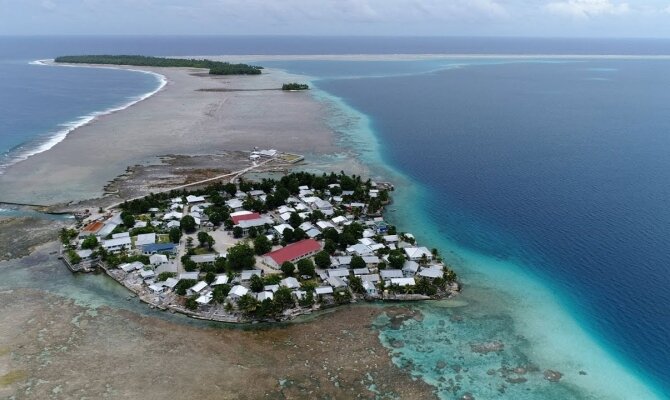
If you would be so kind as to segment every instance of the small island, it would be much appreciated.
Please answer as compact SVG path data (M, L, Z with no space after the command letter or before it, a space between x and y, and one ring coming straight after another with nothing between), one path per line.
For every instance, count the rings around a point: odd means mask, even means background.
M104 210L83 220L76 229L64 229L61 233L64 263L73 271L91 272L100 268L144 301L158 308L186 314L195 318L226 322L282 321L321 309L363 300L400 301L448 298L460 290L454 271L441 259L438 250L420 246L413 235L385 222L382 213L391 200L392 185L364 180L359 176L334 173L319 175L295 171L276 180L268 178L258 181L218 182L197 190L176 190L150 195L120 204L117 209Z
M245 64L234 64L226 62L207 60L209 59L191 59L169 58L134 55L78 55L74 56L64 56L56 57L54 62L59 63L85 64L124 65L133 66L166 67L175 67L198 68L208 69L210 75L256 75L261 74L262 67Z
M287 91L297 91L308 90L309 88L310 87L306 84L302 84L298 83L293 82L295 83L284 83L282 86L282 90Z

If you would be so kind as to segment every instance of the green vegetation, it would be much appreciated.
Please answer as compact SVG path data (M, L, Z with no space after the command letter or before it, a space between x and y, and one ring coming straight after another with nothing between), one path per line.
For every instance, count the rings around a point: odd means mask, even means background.
M251 269L255 264L254 252L252 248L247 245L243 243L239 243L229 248L227 256L227 260L229 264L232 269L237 271L245 269Z
M233 64L226 62L215 61L204 59L187 59L155 57L136 55L80 55L76 56L61 56L56 58L54 62L61 63L75 63L94 64L117 65L145 66L160 67L179 67L200 68L209 69L209 73L213 75L256 75L261 74L262 67L243 64Z
M91 250L96 248L98 244L98 239L94 236L87 236L83 241L81 245L82 250L83 249L91 249Z
M308 90L309 88L310 87L306 84L302 84L298 83L293 82L295 83L284 83L282 86L282 90L289 91Z

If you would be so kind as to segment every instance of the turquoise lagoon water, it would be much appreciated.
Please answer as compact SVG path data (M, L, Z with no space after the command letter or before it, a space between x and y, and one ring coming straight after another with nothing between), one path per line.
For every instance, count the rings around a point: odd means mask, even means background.
M654 243L662 242L665 226L645 226L641 237L623 235L606 216L629 222L632 214L610 190L620 184L623 192L630 192L628 175L648 175L645 184L657 187L640 196L662 202L668 200L659 167L665 162L657 151L648 148L647 139L667 150L668 138L658 130L666 123L646 121L666 106L661 102L647 114L636 116L637 109L625 111L607 126L607 114L632 104L621 99L630 95L636 103L642 90L655 101L663 100L663 94L649 92L651 81L633 82L641 71L658 74L666 61L594 60L486 60L460 59L417 61L410 68L406 62L390 63L323 62L279 62L266 64L306 75L317 89L313 96L333 106L334 123L344 144L349 144L379 177L390 178L398 185L389 219L413 233L426 245L439 247L459 273L466 289L456 300L414 306L424 314L423 321L408 320L398 329L383 318L378 321L381 340L393 350L395 363L437 387L442 398L459 398L468 392L478 398L587 398L640 399L665 398L667 350L663 334L668 329L662 312L667 292L662 283L643 299L631 297L640 290L620 290L631 274L622 266L639 253L624 254L638 241L649 239L651 230L660 235ZM500 220L458 202L472 199L467 187L483 185L477 175L489 172L488 168L508 169L506 179L529 180L525 175L538 175L529 181L552 179L559 181L542 189L559 196L561 190L578 191L578 200L612 207L584 217L587 223L605 222L605 228L583 227L571 220L567 228L549 217L549 231L529 242L525 230L505 229L505 203L522 198L504 192L525 190L532 197L535 190L509 181L477 206L497 208ZM544 252L541 240L555 240L551 233L558 229L561 236L594 234L588 229L610 234L591 239L604 242L604 248L589 252L580 241L553 242L562 252ZM513 107L531 107L538 99L519 104L515 97L536 95L550 113L539 109L532 120L518 115L523 109L507 117L503 113ZM661 271L667 248L645 260L634 260L635 264ZM546 214L531 207L548 207L532 199L507 218L538 211L537 224ZM473 352L473 345L500 341L505 350L483 354ZM536 156L525 154L537 149L546 164L536 171L524 170ZM623 87L609 89L584 87L583 82L608 83L619 78ZM506 95L512 97L511 105L489 104L466 91L502 101ZM535 130L534 122L546 128L564 118L583 118L543 132ZM446 79L455 93L450 97L430 88ZM460 102L459 114L448 112L450 122L438 117L454 102ZM633 157L644 158L626 166L612 161L611 156L624 154L627 162ZM578 167L560 162L561 155L585 170L582 181L572 175ZM558 371L564 375L558 384L545 379L545 370ZM470 69L485 72L453 77L461 88L445 75ZM444 175L458 182L459 193L451 194ZM573 203L553 204L564 218ZM505 139L527 147L495 147ZM478 121L467 127L468 118L486 118L493 127ZM599 273L607 273L610 290L603 288ZM495 80L514 81L509 87L494 87ZM612 306L603 308L596 300L589 305L589 298L600 298ZM638 272L633 274L647 290L647 279ZM634 146L634 154L626 154L624 146ZM667 211L654 216L667 222ZM654 310L644 310L648 302L657 304ZM455 136L441 132L452 129L460 130ZM598 95L620 96L602 101ZM587 136L596 125L602 130ZM620 70L632 69L622 79ZM596 145L610 145L600 152ZM480 158L468 165L466 158Z

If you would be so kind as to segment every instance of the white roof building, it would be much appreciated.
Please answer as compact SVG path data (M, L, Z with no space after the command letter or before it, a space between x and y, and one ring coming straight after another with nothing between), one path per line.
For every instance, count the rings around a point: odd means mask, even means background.
M211 301L213 297L213 293L210 291L208 291L197 298L196 301L197 303L202 305L209 304Z
M318 287L315 289L315 293L318 295L332 294L333 292L333 288L330 286L326 286L324 287Z
M385 279L399 278L403 278L404 276L402 270L398 269L385 269L380 271L381 278L387 280Z
M112 239L115 239L128 237L130 236L129 232L122 232L118 233L112 234Z
M114 239L104 240L102 243L102 247L108 251L112 252L119 251L123 249L130 249L131 245L131 241L130 237L122 237Z
M270 291L264 291L256 294L256 299L260 302L264 301L264 300L268 299L272 300L273 298L274 293Z
M275 231L277 231L280 235L283 234L284 230L288 229L293 230L293 229L290 225L286 224L281 224L273 227Z
M327 273L329 277L345 277L349 276L349 269L345 268L339 268L335 269L328 269Z
M170 228L176 227L179 228L180 226L180 221L176 220L172 220L167 223L167 227Z
M164 264L168 262L168 259L166 255L162 254L152 254L149 258L151 264L153 265L157 265Z
M424 268L419 271L418 275L422 277L429 278L429 279L442 278L444 274L442 268L437 267L439 268Z
M346 217L342 216L337 216L330 220L335 224L340 225L345 223L348 221Z
M425 256L427 260L432 260L432 253L425 247L406 247L404 249L405 253L409 259L414 261L422 259Z
M335 228L335 224L334 226L330 221L325 221L321 220L323 221L317 221L316 224L320 229L324 230L328 228Z
M211 284L211 286L215 286L220 285L227 284L229 280L229 277L225 274L218 274L220 275L216 275L215 281Z
M165 280L162 285L167 288L172 289L176 286L179 281L177 279L173 278L169 278Z
M175 211L171 211L171 212L165 214L162 219L165 221L167 221L173 219L181 220L182 216L183 218L183 213Z
M144 280L146 280L154 277L155 276L155 272L152 270L141 270L140 273L141 278Z
M333 276L332 276L327 279L328 284L335 288L344 287L346 286L346 284L341 278Z
M300 284L299 282L296 278L292 277L288 277L280 281L280 285L286 287L290 289L295 289L300 288Z
M156 233L148 233L144 234L140 234L136 236L135 245L136 247L140 247L147 244L152 244L156 243Z
M238 299L248 293L249 290L243 286L239 285L234 285L231 289L228 296L234 299Z
M200 281L195 284L195 285L188 289L189 292L194 293L200 293L206 286L207 288L207 283L204 281Z
M252 276L256 275L260 277L262 274L262 270L245 270L240 273L240 280L243 281L249 280L253 277Z
M179 275L179 280L197 280L199 276L199 273L197 272L184 272Z
M226 201L226 205L228 205L231 209L236 210L234 209L239 209L243 207L243 201L239 199L235 198L236 199L233 199Z
M359 243L358 244L351 246L346 249L347 252L351 254L357 254L361 256L365 256L372 255L372 250L367 246L363 244Z
M415 285L415 281L413 277L403 278L405 277L401 278L392 278L391 280L391 284L401 286L401 287L408 286L413 286Z

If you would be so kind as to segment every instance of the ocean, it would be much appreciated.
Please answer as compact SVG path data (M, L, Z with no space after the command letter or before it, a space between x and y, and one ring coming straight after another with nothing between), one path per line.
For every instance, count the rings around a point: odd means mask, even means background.
M341 143L362 150L360 156L379 177L392 178L398 187L390 219L431 247L438 247L462 278L466 289L457 300L419 305L425 320L396 327L380 318L380 339L394 350L394 362L437 387L443 398L458 398L467 392L479 398L615 398L632 399L665 398L670 391L670 352L666 341L670 334L670 240L670 140L668 59L650 56L670 55L670 40L449 39L439 38L336 38L190 37L158 38L93 38L0 38L0 150L8 162L35 150L80 119L125 105L160 87L156 77L127 71L49 67L28 64L33 60L78 53L134 53L164 55L277 54L499 54L495 57L442 57L416 61L266 61L261 64L306 76L313 86L312 96L338 110L334 127L349 127L341 132ZM505 346L501 352L473 352L491 341ZM550 383L543 375L547 369L562 372L561 383ZM578 57L547 57L560 54L582 55ZM626 57L588 57L612 54Z

